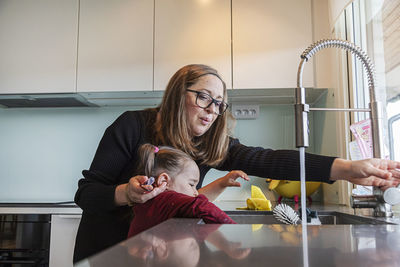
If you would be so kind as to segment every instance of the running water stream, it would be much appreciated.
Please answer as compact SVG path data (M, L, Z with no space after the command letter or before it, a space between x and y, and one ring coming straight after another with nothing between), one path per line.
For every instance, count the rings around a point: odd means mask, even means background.
M307 229L307 225L306 204L306 196L305 175L305 150L304 146L299 148L300 158L300 170L301 192L301 207L302 215L301 213L302 227L302 233L303 261L303 265L304 267L308 267L309 266L308 261L308 248Z

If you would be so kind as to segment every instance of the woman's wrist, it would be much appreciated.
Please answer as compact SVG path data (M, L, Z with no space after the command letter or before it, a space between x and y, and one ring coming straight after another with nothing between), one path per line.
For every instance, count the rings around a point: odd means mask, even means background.
M128 197L127 190L128 184L120 184L122 185L118 185L115 190L115 198L114 198L116 206L121 206L128 205L130 202Z
M333 162L331 168L330 176L330 180L334 180L332 181L338 180L342 180L348 178L350 173L351 173L351 162L352 161L339 158L336 158Z

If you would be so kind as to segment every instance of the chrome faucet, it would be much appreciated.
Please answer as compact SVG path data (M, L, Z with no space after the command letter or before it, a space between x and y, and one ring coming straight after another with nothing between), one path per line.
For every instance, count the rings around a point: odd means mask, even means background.
M366 53L360 48L354 44L343 40L331 39L321 40L309 46L301 55L301 59L298 70L297 81L295 110L296 142L296 148L304 148L309 146L308 125L308 112L313 110L336 111L363 112L370 112L373 146L373 156L376 158L384 158L383 146L383 136L382 132L383 126L383 115L382 104L376 98L376 93L374 72L374 65ZM362 63L368 78L368 84L370 99L369 108L365 109L361 109L351 108L347 109L341 108L311 108L305 102L305 88L302 87L302 77L304 65L314 54L323 49L331 47L340 48L349 51L357 57ZM377 187L373 187L373 195L369 196L351 196L351 204L353 208L374 208L374 216L381 217L391 217L393 214L391 210L391 206L383 200L383 192ZM301 172L305 171L304 160L300 165ZM299 149L304 152L305 149Z

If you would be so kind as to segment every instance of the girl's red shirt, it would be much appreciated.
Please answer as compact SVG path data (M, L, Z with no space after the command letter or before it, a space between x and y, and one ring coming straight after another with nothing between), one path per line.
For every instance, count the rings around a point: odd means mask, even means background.
M128 235L130 237L135 235L171 218L201 218L205 223L220 224L237 224L228 215L207 199L207 197L201 194L195 197L190 196L175 192L176 191L165 191L154 198L142 204L135 204L133 208L134 218L131 223Z

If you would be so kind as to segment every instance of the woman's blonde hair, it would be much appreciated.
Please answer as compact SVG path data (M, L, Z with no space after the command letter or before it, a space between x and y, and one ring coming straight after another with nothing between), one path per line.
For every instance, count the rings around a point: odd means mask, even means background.
M137 169L138 173L143 174L149 177L157 177L163 172L165 172L172 177L174 177L181 172L185 165L185 163L192 160L190 156L180 150L171 147L165 146L156 147L150 144L143 144L138 150L140 161Z
M232 118L228 109L224 114L217 117L213 124L207 132L201 136L193 138L190 135L187 123L186 96L186 90L198 81L202 77L206 75L213 75L220 79L223 85L223 100L227 103L227 92L226 85L216 70L207 65L195 64L185 66L180 69L173 75L168 84L161 103L159 107L160 119L160 124L157 128L156 142L174 147L179 149L190 155L194 160L198 160L203 164L215 166L223 161L227 152L229 142L228 129L228 118Z

